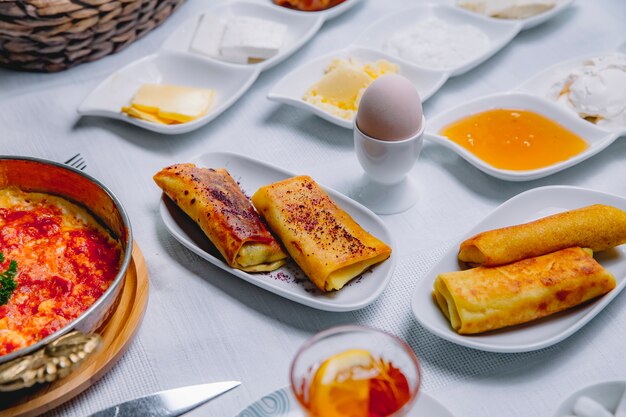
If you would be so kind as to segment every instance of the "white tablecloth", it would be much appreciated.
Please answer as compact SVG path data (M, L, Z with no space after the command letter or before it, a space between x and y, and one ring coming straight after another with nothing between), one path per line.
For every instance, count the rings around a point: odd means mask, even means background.
M230 417L262 395L287 384L289 362L302 342L314 333L335 324L356 322L386 329L406 339L420 357L424 372L423 389L446 404L459 417L549 416L562 398L582 384L606 378L626 377L626 299L622 295L580 332L552 348L528 354L490 354L459 347L431 335L412 318L409 308L410 293L431 266L458 237L503 201L525 190L544 185L568 183L626 196L626 141L617 141L604 152L573 168L544 179L527 183L507 183L484 175L450 151L427 143L412 174L420 184L419 204L402 214L382 218L396 236L398 265L391 284L379 300L369 307L352 313L324 313L281 298L231 276L189 252L168 235L157 213L160 192L150 178L160 168L208 151L236 151L296 172L310 174L321 182L347 193L362 173L353 153L352 133L299 110L269 102L265 96L271 86L292 69L320 55L350 44L363 28L382 15L418 1L366 0L347 14L325 24L315 38L285 62L261 75L254 85L235 105L206 127L182 136L161 136L118 122L97 118L79 118L75 110L82 99L110 72L158 49L160 44L176 27L208 6L209 1L190 0L164 25L120 54L58 74L30 74L0 70L0 154L18 154L64 161L79 151L88 161L87 172L102 180L117 194L129 212L137 240L147 260L150 274L150 298L143 324L128 352L101 381L50 415L80 416L143 394L189 384L232 379L243 380L243 386L194 411L193 415ZM424 105L427 116L483 94L511 89L549 65L574 56L613 49L625 39L626 2L622 0L579 0L572 8L540 27L521 33L497 55L469 73L451 80Z

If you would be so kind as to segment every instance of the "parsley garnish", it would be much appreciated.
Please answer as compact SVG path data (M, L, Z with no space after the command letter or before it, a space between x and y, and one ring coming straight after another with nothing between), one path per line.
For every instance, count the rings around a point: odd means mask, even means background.
M5 271L0 273L0 306L7 304L13 292L17 287L17 283L14 279L17 274L17 263L15 260L11 260L8 269ZM4 262L5 259L2 253L0 253L0 262Z

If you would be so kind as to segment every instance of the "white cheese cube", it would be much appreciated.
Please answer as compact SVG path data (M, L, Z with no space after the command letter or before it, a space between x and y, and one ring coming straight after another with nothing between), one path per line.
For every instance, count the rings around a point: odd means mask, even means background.
M287 26L279 23L251 17L236 17L228 21L222 38L220 50L221 55L225 57L236 57L245 56L249 59L267 59L272 57L278 53L283 43L287 30Z
M225 50L220 48L220 52L219 57L221 60L233 63L240 64L248 64L249 62L248 55L243 50L227 49Z
M225 24L219 17L209 14L202 15L193 38L190 49L195 52L214 58L219 58L220 52L220 46L225 27Z

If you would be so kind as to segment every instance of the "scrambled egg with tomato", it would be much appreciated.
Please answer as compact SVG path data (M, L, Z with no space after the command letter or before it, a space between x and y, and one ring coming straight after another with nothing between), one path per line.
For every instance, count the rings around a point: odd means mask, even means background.
M4 262L0 263L0 270L6 269L11 259L17 261L18 271L16 278L17 286L7 304L0 306L0 355L4 355L33 344L59 330L78 317L92 305L109 287L121 268L122 246L84 209L62 198L47 194L26 192L14 187L0 189L0 251L4 256Z

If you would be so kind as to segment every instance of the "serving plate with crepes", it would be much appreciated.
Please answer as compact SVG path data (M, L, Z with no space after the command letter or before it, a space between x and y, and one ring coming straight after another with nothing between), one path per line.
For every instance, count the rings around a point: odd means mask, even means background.
M387 260L368 269L358 277L354 278L340 290L324 293L318 290L299 267L292 260L275 271L252 273L230 267L225 261L197 224L180 209L176 205L170 198L164 195L160 204L160 213L166 227L173 237L190 250L214 265L248 282L291 300L317 309L329 311L350 311L362 308L373 302L383 291L391 278L395 265L395 257L393 253ZM245 194L249 196L261 187L297 175L287 171L250 158L232 153L206 153L190 161L200 168L226 168ZM334 202L350 215L361 227L394 249L394 243L390 232L382 221L367 208L334 190L321 186Z
M458 258L459 244L455 244L445 254L435 267L425 276L412 296L412 309L417 320L431 332L447 340L460 345L480 350L507 353L532 351L548 347L565 339L580 329L603 310L621 291L626 285L626 244L594 254L594 259L615 277L616 287L604 295L580 305L550 316L523 324L474 335L461 335L454 330L433 299L433 285L439 274L462 269ZM534 189L518 195L504 203L463 236L458 243L481 232L529 222L558 213L596 204L602 204L626 210L626 199L619 196L582 188L566 186L549 186Z

